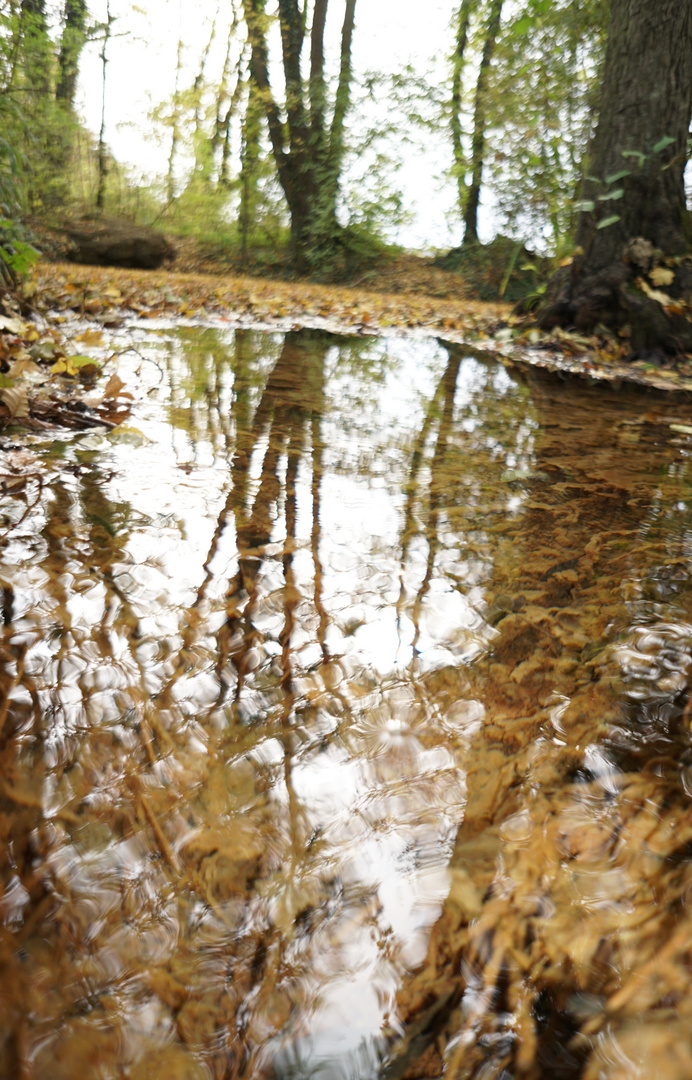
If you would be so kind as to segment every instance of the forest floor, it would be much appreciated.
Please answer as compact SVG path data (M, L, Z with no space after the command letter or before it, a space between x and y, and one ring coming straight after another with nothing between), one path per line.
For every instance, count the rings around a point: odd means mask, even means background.
M231 325L286 329L313 327L340 333L372 334L397 332L440 337L490 350L509 366L535 367L597 382L633 383L668 392L692 394L692 356L681 356L662 362L629 361L630 346L626 332L617 337L604 331L588 336L558 329L547 335L531 325L530 318L514 315L511 304L476 300L460 275L435 266L432 259L409 254L385 258L376 268L376 277L347 285L329 285L209 272L215 267L200 260L196 253L179 252L177 264L196 267L196 272L179 270L139 271L61 263L41 262L29 287L29 302L43 312L70 312L105 323L132 313L142 318L220 319Z

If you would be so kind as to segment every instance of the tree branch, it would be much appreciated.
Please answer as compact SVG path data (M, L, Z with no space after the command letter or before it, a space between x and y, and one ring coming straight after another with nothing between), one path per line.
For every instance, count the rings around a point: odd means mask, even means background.
M290 185L286 162L284 132L279 110L274 99L269 81L266 37L263 24L264 14L264 0L243 0L243 7L251 49L250 67L252 77L258 90L267 120L273 153L282 185L286 192L286 184Z
M329 153L333 169L337 170L334 180L338 180L343 150L343 134L344 122L350 101L350 91L352 71L351 62L351 48L355 17L356 0L346 0L346 7L342 29L341 58L339 80L336 94L334 111L331 128Z
M296 0L279 0L279 15L282 43L284 72L286 85L286 110L291 148L294 153L304 149L305 121L305 114L303 96L303 84L301 76L301 55L304 38L304 22Z
M326 98L324 76L324 33L328 4L329 0L315 0L312 23L311 36L310 102L310 118L314 144L318 145L323 141Z

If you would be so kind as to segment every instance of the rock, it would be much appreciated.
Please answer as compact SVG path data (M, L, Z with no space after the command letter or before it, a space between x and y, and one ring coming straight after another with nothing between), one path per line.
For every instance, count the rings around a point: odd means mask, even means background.
M116 219L97 217L67 224L63 230L71 242L70 258L75 262L97 265L147 269L157 269L163 262L174 258L176 252L163 235L155 229Z

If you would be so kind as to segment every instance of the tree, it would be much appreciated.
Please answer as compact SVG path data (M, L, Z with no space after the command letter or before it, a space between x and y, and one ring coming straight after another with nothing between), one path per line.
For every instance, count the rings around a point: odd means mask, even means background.
M464 220L464 244L478 243L477 224L481 185L485 153L487 116L486 112L487 86L490 66L500 28L503 0L491 0L488 13L483 46L476 87L470 169L471 169L471 181L466 192Z
M494 53L488 110L491 119L483 184L491 190L495 212L508 235L542 238L545 246L564 254L567 244L573 244L578 213L574 197L582 182L582 164L595 124L609 16L606 0L547 0L526 0L508 19Z
M329 0L313 0L309 38L306 31L309 2L301 10L297 0L279 0L278 11L286 92L284 105L285 121L270 84L267 34L268 22L264 0L242 0L251 48L250 71L263 106L278 177L289 208L293 251L297 268L304 271L324 260L338 246L340 234L337 218L339 183L344 157L344 124L350 101L352 72L351 52L356 0L346 0L342 26L339 74L329 117L324 38ZM309 74L304 74L304 49L309 39Z
M510 5L497 0L462 0L454 18L455 44L448 106L459 211L464 224L463 248L452 252L452 266L463 256L464 266L478 253L478 221L481 186L490 191L494 219L508 236L539 238L563 251L566 238L573 240L576 217L574 193L581 181L581 164L593 127L594 101L601 75L607 19L607 0L524 0ZM507 252L507 244L495 253L501 259Z
M64 17L65 19L58 58L58 78L56 86L56 99L63 102L68 108L73 109L77 81L79 58L86 39L87 6L84 0L65 0Z
M690 245L683 176L692 107L692 0L660 0L654 7L649 0L612 0L610 25L602 83L599 118L588 156L576 237L577 249L571 266L562 269L549 284L546 303L538 318L540 326L573 325L589 333L599 324L631 334L633 356L660 348L672 353L692 349L692 324L685 316L684 301L692 292L692 269L685 261ZM666 287L665 297L652 284ZM646 275L654 268L658 270L647 282Z

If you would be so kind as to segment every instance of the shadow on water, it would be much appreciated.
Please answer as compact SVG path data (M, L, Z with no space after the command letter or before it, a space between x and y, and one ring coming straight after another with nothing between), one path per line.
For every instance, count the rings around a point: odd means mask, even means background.
M0 1075L30 1080L94 1077L100 1080L429 1077L608 1077L689 1075L689 917L692 769L687 694L691 652L689 437L669 427L689 423L689 411L662 401L514 380L504 369L456 347L300 332L277 336L212 328L133 328L119 333L147 359L136 428L34 444L42 479L3 495L0 664L0 971Z

